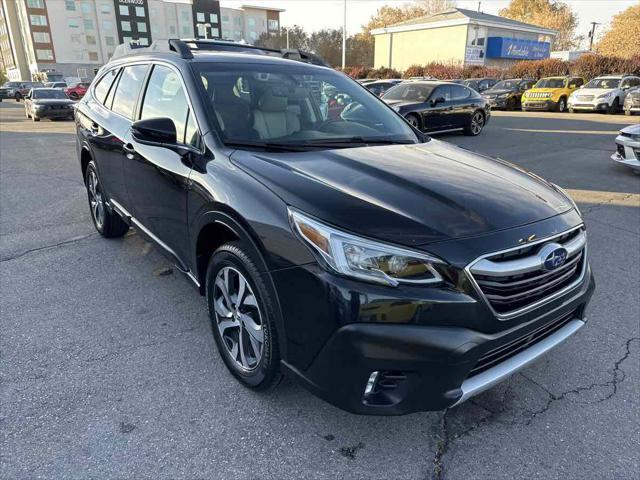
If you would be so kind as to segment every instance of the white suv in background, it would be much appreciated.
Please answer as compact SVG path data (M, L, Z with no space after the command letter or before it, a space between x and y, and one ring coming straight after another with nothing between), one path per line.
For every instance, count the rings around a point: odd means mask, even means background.
M628 90L633 87L640 85L640 77L624 75L613 75L611 76L602 76L594 78L585 85L571 94L568 100L568 107L570 112L579 111L592 111L607 112L612 114L619 112L623 104Z

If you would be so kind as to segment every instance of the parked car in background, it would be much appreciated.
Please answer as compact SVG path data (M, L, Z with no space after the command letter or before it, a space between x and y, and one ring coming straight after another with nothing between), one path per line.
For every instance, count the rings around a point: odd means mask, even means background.
M44 84L45 88L55 88L63 90L67 88L68 88L68 84L65 82L47 82Z
M402 79L391 79L387 80L382 80L368 83L364 85L368 89L378 96L381 96L387 91L391 88L397 85L403 81Z
M474 136L480 134L490 117L490 108L488 102L473 90L462 85L436 81L404 82L389 90L383 95L382 99L405 118L414 127L422 131L427 132L462 129L465 135Z
M524 92L521 99L522 111L533 110L540 110L564 112L567 108L568 98L572 92L581 87L585 83L583 77L573 76L560 76L556 77L548 77L540 79L532 88Z
M640 86L632 88L628 90L623 106L623 108L625 115L631 115L640 112Z
M54 88L33 88L25 97L24 103L26 117L31 119L36 122L43 118L56 119L67 119L72 120L74 117L74 103L62 90Z
M492 78L471 78L463 80L461 84L470 88L471 88L477 92L481 93L493 87L497 82L498 84L498 79Z
M640 86L640 77L628 75L612 75L597 77L588 82L583 88L575 91L569 96L568 105L570 112L581 111L585 111L604 112L612 114L619 112L625 100L628 91L634 87Z
M517 110L521 105L521 98L523 93L535 85L535 80L529 79L523 79L512 79L502 80L483 92L482 95L489 103L492 109Z
M381 80L379 79L375 79L369 78L367 79L357 79L356 81L361 84L364 85Z
M91 82L78 82L80 83L72 84L63 91L68 95L68 97L73 100L77 100L81 98L85 95L88 88Z
M44 87L44 84L40 82L24 81L19 82L6 82L0 89L0 101L11 98L18 102L27 95L32 88L39 88Z
M616 147L616 151L611 157L611 159L620 164L630 168L636 173L640 173L640 124L636 124L623 128L615 139Z

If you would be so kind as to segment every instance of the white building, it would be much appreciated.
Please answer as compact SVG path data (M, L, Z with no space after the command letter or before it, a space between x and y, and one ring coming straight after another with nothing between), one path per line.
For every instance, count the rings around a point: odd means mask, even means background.
M252 44L264 33L272 32L277 33L280 28L280 13L285 11L282 9L245 5L239 8L221 8L221 38L236 41L242 41Z

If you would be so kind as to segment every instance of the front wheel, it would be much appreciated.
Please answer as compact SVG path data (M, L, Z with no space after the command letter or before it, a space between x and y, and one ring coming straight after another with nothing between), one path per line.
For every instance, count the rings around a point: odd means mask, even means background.
M463 129L463 134L470 136L475 136L479 135L482 131L485 125L485 117L484 113L480 111L475 111L470 120L468 125Z
M79 95L77 93L73 92L68 96L73 100L76 101L79 99Z
M625 109L624 114L627 116L631 116L632 114L631 110L629 109Z
M91 212L92 220L97 231L103 236L108 238L121 237L128 231L129 225L114 211L107 206L106 201L97 172L95 164L92 160L87 167L85 178L85 183Z
M616 114L619 110L619 99L616 97L608 109L608 113L614 115L612 114Z
M565 112L566 108L566 99L563 97L559 99L556 109L557 111L562 113Z
M22 96L20 92L16 92L14 96L14 98L16 102L20 102L22 98Z
M409 114L405 117L409 124L411 125L415 128L419 130L421 130L421 128L420 121L417 115L413 114Z
M506 110L511 111L512 111L516 110L517 104L516 105L516 100L513 98L509 98L506 103Z
M274 307L275 303L251 255L243 243L238 241L228 243L217 249L212 256L207 270L206 291L213 336L225 364L232 374L246 387L257 390L265 390L277 384L281 378L279 367L280 358L276 332Z

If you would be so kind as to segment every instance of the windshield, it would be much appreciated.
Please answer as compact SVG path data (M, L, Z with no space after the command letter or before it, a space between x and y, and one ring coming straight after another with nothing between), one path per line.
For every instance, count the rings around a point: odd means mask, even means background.
M2 87L7 88L14 88L19 86L20 84L16 82L7 82L3 84Z
M559 78L549 78L545 79L541 79L535 84L534 88L563 88L565 85L565 79Z
M405 84L401 84L394 87L387 91L383 97L387 101L391 100L412 101L417 101L422 102L426 101L435 87L435 86L407 83Z
M342 147L360 146L364 143L416 143L419 139L411 128L396 114L368 91L346 76L330 69L301 65L197 63L195 67L201 79L204 93L210 102L225 144L239 146L314 146L319 148L328 144L338 144Z
M595 78L588 82L585 86L585 88L610 89L618 88L621 80L616 78Z
M520 80L503 80L494 85L492 88L497 90L502 89L510 90L519 88Z
M57 90L52 89L50 90L34 90L32 93L32 98L37 99L68 99L67 95L63 91Z

